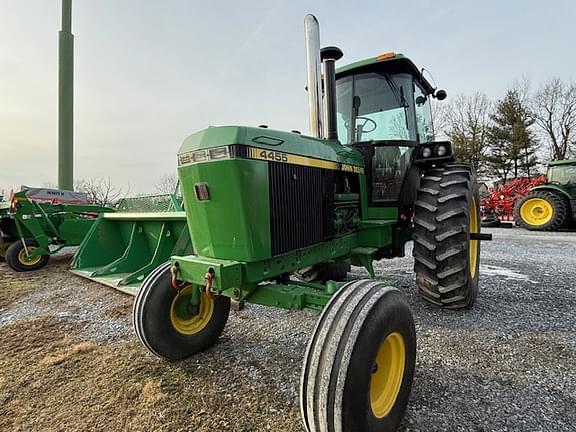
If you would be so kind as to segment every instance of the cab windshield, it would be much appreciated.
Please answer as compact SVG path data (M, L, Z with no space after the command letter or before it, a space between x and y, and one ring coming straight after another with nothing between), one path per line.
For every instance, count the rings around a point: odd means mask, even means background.
M339 141L344 144L358 142L388 140L404 140L419 141L414 119L413 94L413 77L409 74L396 74L376 73L372 72L348 76L337 81L337 129Z
M562 165L558 166L549 167L547 172L548 182L561 185L567 185L576 183L576 165Z

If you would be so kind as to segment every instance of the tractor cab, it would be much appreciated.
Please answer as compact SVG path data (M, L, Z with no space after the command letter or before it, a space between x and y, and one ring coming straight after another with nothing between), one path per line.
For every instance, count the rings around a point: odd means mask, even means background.
M410 60L401 54L388 53L352 64L336 70L337 136L342 144L354 147L364 153L369 194L369 207L385 207L397 204L409 169L413 164L414 150L421 144L434 142L434 135L430 101L433 96L443 100L446 94L442 91L437 92ZM445 145L439 154L434 154L434 146L429 150L429 156L448 156L449 145Z
M562 160L549 163L547 173L547 183L556 185L562 187L568 191L570 196L576 197L576 160Z

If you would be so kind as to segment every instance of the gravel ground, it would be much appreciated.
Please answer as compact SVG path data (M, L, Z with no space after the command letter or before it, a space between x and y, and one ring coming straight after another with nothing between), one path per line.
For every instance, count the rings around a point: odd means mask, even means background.
M32 275L15 274L0 262L0 430L105 430L300 431L297 392L302 355L317 314L310 311L292 312L251 305L232 314L220 342L208 351L181 363L165 363L147 354L137 343L130 324L132 298L67 273L70 254L57 257L47 268ZM576 233L532 233L516 229L493 229L494 241L483 243L480 298L472 311L441 311L420 301L416 293L409 249L407 258L384 261L377 265L378 274L395 280L412 305L417 325L418 357L413 391L402 431L574 431L576 423L576 288L571 284L576 275ZM352 277L366 277L364 270L355 268Z

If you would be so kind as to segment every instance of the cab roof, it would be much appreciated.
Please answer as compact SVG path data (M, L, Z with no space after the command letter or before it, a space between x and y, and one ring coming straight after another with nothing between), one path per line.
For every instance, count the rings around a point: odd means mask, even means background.
M569 159L567 160L562 160L552 161L548 162L548 166L556 166L569 165L576 164L576 159Z
M358 73L372 71L383 71L393 73L408 73L414 76L417 81L423 86L428 94L433 93L435 89L423 76L414 63L407 57L400 53L389 52L377 56L355 62L348 65L337 68L336 73L336 79Z

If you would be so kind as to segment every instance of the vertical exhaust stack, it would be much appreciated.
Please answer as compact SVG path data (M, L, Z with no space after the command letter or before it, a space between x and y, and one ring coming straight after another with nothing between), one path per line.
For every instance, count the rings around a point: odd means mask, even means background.
M319 23L314 15L307 14L304 21L305 27L305 37L307 64L307 82L309 115L309 131L310 135L320 138L322 137L322 92L321 75L320 52L320 46Z
M320 53L323 66L324 84L324 137L329 140L336 139L338 138L337 131L337 117L336 94L335 67L335 62L343 56L343 52L338 47L324 47Z

